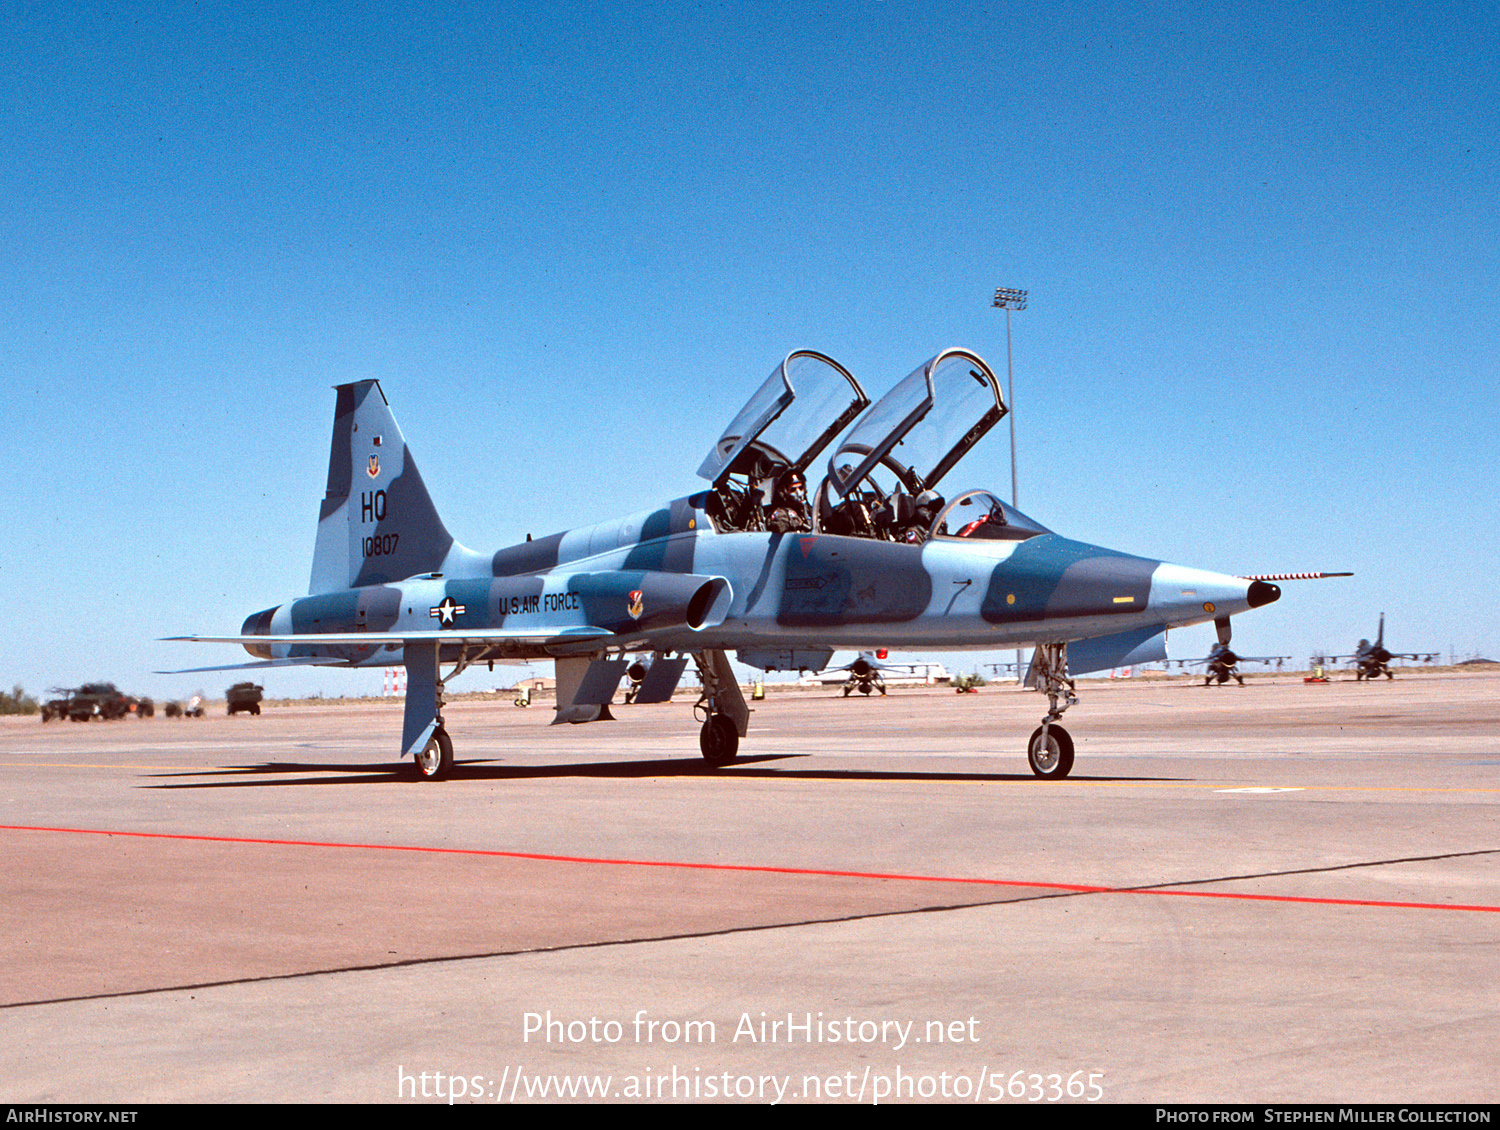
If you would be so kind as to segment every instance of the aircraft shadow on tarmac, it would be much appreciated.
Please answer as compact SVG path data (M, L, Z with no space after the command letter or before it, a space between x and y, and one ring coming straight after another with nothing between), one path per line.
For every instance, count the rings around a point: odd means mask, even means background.
M508 766L481 759L456 762L452 779L456 782L493 780L591 777L609 779L722 776L841 781L864 780L874 781L1037 782L1032 773L1004 773L771 768L767 763L800 760L813 754L769 754L758 756L740 756L732 766L711 766L700 758L663 759L545 765ZM217 770L154 774L158 778L192 777L196 780L143 786L158 789L196 789L407 782L412 774L410 764L384 761L377 763L322 763L280 762L227 767ZM1068 779L1076 783L1183 781L1178 777L1075 775Z

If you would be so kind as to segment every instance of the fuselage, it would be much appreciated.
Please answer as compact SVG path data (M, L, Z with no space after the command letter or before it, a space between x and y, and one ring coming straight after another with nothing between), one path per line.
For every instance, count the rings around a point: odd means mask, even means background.
M514 631L528 641L493 640L479 658L540 658L588 651L588 628L606 631L610 646L672 652L764 648L949 650L998 649L1070 641L1221 619L1277 599L1277 586L1112 551L1043 531L1000 541L936 535L918 545L817 533L719 532L709 514L709 496L702 492L657 509L520 543L486 556L453 543L439 569L414 578L381 577L374 561L369 584L297 599L247 618L244 635L320 634ZM403 662L399 641L367 645L270 642L245 646L263 659L324 655L352 665L396 666ZM538 646L534 637L549 632L577 634L574 641Z

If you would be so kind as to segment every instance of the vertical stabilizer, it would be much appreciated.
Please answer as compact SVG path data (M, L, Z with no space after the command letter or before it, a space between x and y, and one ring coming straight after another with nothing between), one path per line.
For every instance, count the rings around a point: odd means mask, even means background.
M454 541L440 519L377 381L371 380L338 386L326 494L321 507L309 592L316 594L399 580L422 573L440 571Z

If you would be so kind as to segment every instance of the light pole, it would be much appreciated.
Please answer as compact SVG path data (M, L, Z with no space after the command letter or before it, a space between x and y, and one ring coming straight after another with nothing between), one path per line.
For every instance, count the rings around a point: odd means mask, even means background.
M1023 289L997 288L994 296L993 307L1005 309L1007 329L1007 406L1010 423L1011 471L1012 485L1012 507L1018 507L1016 442L1010 314L1012 310L1020 311L1026 309L1027 291ZM1015 668L1018 686L1024 685L1025 676L1022 669L1022 652L1018 649L1015 655Z
M1005 310L1007 329L1007 371L1008 377L1007 406L1010 423L1012 498L1013 507L1018 506L1015 416L1010 315L1012 310L1021 311L1027 307L1027 291L1023 289L997 288L992 306Z

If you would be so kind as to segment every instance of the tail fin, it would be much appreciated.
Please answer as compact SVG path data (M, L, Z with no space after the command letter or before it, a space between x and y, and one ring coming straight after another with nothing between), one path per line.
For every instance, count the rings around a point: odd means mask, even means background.
M316 594L399 580L421 573L440 571L455 542L440 519L377 381L372 380L338 386L326 493L320 512L309 593Z

